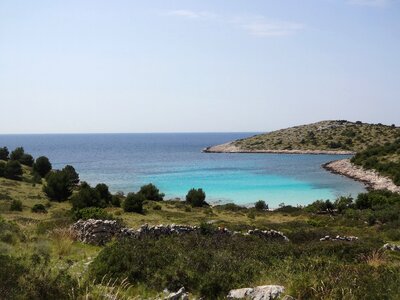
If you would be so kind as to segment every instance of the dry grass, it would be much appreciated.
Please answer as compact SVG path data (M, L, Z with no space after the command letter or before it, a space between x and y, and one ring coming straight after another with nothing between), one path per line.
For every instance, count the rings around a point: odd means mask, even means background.
M49 234L54 243L56 254L61 257L69 255L71 252L73 243L76 238L74 231L69 228L57 228L52 230Z
M370 254L364 255L361 256L362 260L363 260L370 266L374 267L378 267L387 263L387 257L385 253L382 249L377 249L379 250L373 250Z

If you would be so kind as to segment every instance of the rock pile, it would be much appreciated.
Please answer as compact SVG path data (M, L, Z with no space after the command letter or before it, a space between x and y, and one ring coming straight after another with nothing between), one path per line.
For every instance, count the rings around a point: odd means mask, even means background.
M400 245L390 244L388 243L384 245L383 248L383 249L395 251L400 251Z
M76 233L78 240L84 243L92 244L97 245L103 245L110 241L112 237L120 233L121 227L116 220L98 220L90 219L85 221L81 219L72 225L72 229Z
M275 285L266 285L264 286L259 286L252 288L248 288L236 289L229 291L228 296L227 294L227 299L241 299L264 300L269 300L276 299L284 292L284 288L283 286Z
M72 229L77 233L78 240L87 243L98 245L103 245L111 240L114 236L119 238L126 237L138 238L151 237L157 238L157 237L169 235L181 235L191 233L201 233L202 229L198 226L182 225L178 225L174 224L170 225L162 225L150 226L146 224L137 229L123 228L117 221L105 220L98 220L90 219L85 221L81 220L72 225ZM254 235L269 240L289 241L289 239L281 232L273 230L258 230L260 229L249 230L245 233L231 231L225 228L219 227L216 230L211 232L213 234L226 235L230 236L238 234L249 235Z
M328 235L320 239L320 241L354 241L358 240L358 237L354 236L343 236L337 235L336 237L332 237Z

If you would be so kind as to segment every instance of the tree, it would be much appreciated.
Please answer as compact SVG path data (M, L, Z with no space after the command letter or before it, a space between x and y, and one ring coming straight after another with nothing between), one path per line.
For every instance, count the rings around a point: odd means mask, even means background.
M139 193L141 194L148 200L158 201L162 201L165 194L160 192L159 190L154 184L150 183L146 185L143 185L140 189Z
M255 205L255 209L260 211L265 210L267 210L269 208L265 201L261 200L260 200L256 202Z
M32 155L24 153L20 159L19 158L20 163L27 166L32 167L33 163L34 163L34 159L33 159Z
M70 183L70 179L67 173L62 171L56 170L58 171L51 172L47 175L46 180L47 184L43 188L43 190L48 197L52 200L59 201L59 202L67 200L71 196L72 192L71 184Z
M42 156L37 158L33 166L33 171L37 173L42 177L44 177L51 171L52 167L52 166L48 158L44 156Z
M11 152L10 157L11 160L17 160L19 161L21 159L25 152L24 153L24 148L22 147L18 147L13 151Z
M5 160L5 161L9 159L9 151L7 147L4 147L0 148L0 160Z
M138 193L129 193L123 204L123 208L125 212L130 212L143 213L143 202L145 201L145 197L142 194Z
M15 180L21 180L21 176L23 175L23 171L20 162L15 160L11 160L7 162L7 163L4 170L4 177Z
M208 205L205 201L206 195L204 191L201 188L197 189L192 188L188 193L186 196L186 202L193 206L194 207L201 207L207 205Z
M82 182L79 189L78 193L77 193L71 198L71 202L74 210L81 209L88 207L106 207L106 202L101 200L99 192L95 189L91 187L88 183L84 182Z
M102 206L107 206L111 203L112 199L112 196L107 185L103 183L101 183L96 185L95 189L97 192L99 196L100 201L103 202Z
M79 175L76 171L74 167L70 165L67 165L61 170L67 173L70 179L70 181L71 185L75 186L78 185L79 181L80 181L79 176Z

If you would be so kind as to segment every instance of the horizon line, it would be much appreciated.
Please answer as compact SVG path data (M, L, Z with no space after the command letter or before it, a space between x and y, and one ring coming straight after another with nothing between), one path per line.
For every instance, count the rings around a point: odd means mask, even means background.
M74 132L56 133L58 132L50 133L0 133L0 136L11 135L101 135L122 134L201 134L206 133L211 134L234 133L258 133L269 132L267 131L188 131L166 132L161 132L156 131L152 132Z

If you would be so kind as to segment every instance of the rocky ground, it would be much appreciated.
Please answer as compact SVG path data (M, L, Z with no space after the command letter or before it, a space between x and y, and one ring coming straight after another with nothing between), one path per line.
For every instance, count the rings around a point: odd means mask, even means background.
M340 174L364 183L371 189L386 189L393 192L400 192L400 187L394 184L390 178L380 175L375 171L371 170L367 170L361 167L355 165L350 162L350 159L344 159L336 161L330 162L322 166L326 169L336 174Z

